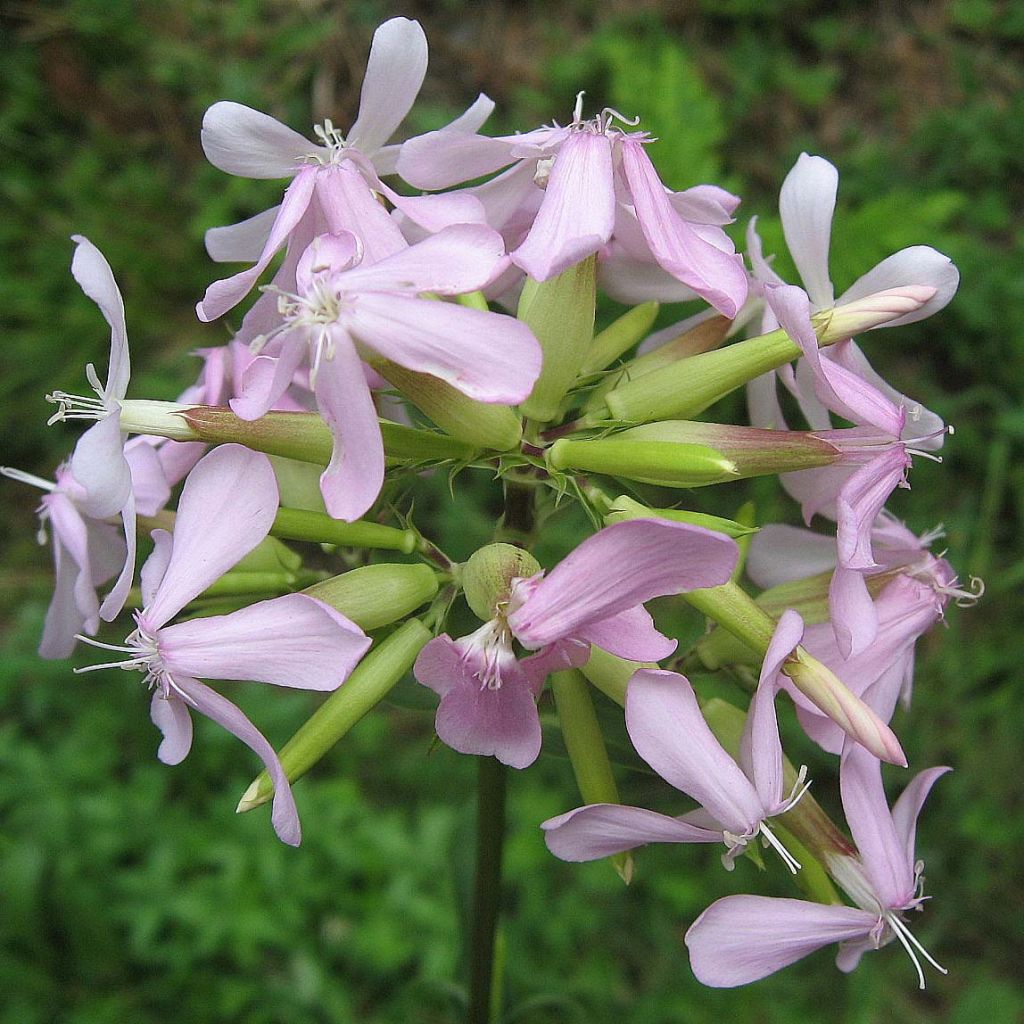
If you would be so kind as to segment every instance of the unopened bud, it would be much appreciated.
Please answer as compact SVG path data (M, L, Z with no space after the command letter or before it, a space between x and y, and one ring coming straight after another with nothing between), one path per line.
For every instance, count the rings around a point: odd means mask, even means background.
M541 566L529 552L519 547L504 543L494 543L479 549L467 560L462 571L462 583L466 600L474 614L485 623L495 617L499 603L508 599L513 578L530 578L540 572Z
M935 296L937 289L931 286L917 285L907 285L872 294L837 307L820 315L828 317L820 335L821 345L827 345L877 327L889 325L905 316L916 312Z
M738 477L735 465L715 449L703 445L656 441L621 439L617 437L592 440L559 439L547 452L549 465L556 469L568 469L599 473L664 486L689 488L721 483Z
M657 316L660 307L657 302L649 301L632 308L595 336L582 364L579 371L581 376L597 373L609 365L640 341L650 328Z
M364 630L373 630L403 618L434 597L438 590L438 580L435 572L426 564L375 564L354 569L310 586L305 592L332 606Z
M678 509L651 508L625 495L621 495L614 500L610 509L603 517L606 525L622 521L641 518L659 518L703 527L736 539L752 535L758 532L758 528L713 515Z

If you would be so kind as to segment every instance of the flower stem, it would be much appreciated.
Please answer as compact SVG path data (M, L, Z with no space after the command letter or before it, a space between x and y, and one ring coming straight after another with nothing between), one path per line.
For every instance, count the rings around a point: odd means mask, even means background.
M492 992L494 985L495 938L500 904L501 874L505 816L506 768L493 757L480 757L478 761L478 800L476 842L476 866L473 897L469 960L469 992L467 1024L491 1024L496 1017L492 1012Z

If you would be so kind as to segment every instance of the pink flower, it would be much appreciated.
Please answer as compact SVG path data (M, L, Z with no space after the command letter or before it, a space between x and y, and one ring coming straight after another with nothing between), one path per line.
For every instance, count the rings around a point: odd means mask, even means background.
M650 266L655 265L708 302L732 318L747 297L747 276L720 224L728 222L734 197L708 186L701 195L673 194L664 187L645 151L647 133L623 131L614 122L621 117L608 109L592 120L582 119L582 93L567 127L554 125L511 136L491 138L447 128L407 141L402 147L397 165L400 175L417 187L440 188L507 168L492 181L465 191L483 203L488 223L502 231L508 244L518 246L510 254L514 263L539 282L555 276L589 255L600 251L616 235L627 254Z
M608 856L651 842L724 842L728 848L722 859L728 870L750 842L760 837L777 851L793 873L801 867L770 829L766 819L790 810L803 794L803 770L797 787L788 795L783 792L782 754L774 703L782 664L801 640L803 626L799 616L790 610L781 617L764 660L757 690L750 707L737 762L723 749L704 719L688 679L673 672L638 670L628 684L626 700L626 726L636 751L664 780L701 803L701 809L675 818L641 808L610 804L587 805L542 823L548 848L557 856L567 861L585 861Z
M155 549L140 573L144 608L135 614L136 628L121 646L91 643L130 656L123 661L89 667L86 671L117 665L141 671L153 693L150 714L164 736L157 755L165 764L178 764L188 754L193 737L189 708L211 717L252 748L263 761L275 784L272 821L281 840L295 846L300 840L299 820L287 780L272 746L235 705L203 683L198 678L252 680L305 689L333 690L345 680L371 643L359 628L327 604L304 594L291 594L252 605L227 615L193 619L168 626L172 618L261 542L268 532L278 508L277 486L268 458L237 445L223 445L204 456L188 476L179 503L173 538L167 531L154 530Z
M426 644L413 667L416 678L441 696L436 722L437 735L452 748L464 753L492 755L512 767L525 768L537 758L541 745L541 730L535 702L548 673L586 662L592 643L624 658L641 661L658 660L671 654L677 643L658 632L642 603L655 597L718 585L729 579L739 553L733 541L723 535L685 524L639 519L610 525L586 540L549 573L516 580L496 617L471 635L454 641L445 633ZM536 653L521 660L514 655L513 641Z
M481 225L461 225L448 228L381 261L363 261L364 251L356 236L348 232L317 237L303 255L297 269L295 293L280 296L283 323L264 340L263 354L245 370L242 393L230 406L241 418L256 419L274 405L290 384L299 366L307 360L318 407L335 437L334 455L320 482L328 512L348 521L363 515L378 497L383 480L384 456L377 416L359 357L357 342L408 368L443 379L463 393L483 402L515 404L527 398L541 369L541 350L529 327L511 317L418 297L421 292L449 295L476 290L499 272L506 259L499 234Z
M374 262L406 247L401 230L376 199L384 195L401 213L431 232L451 223L479 222L483 217L479 202L464 196L402 197L381 183L379 175L393 173L398 147L385 145L411 108L422 83L427 65L427 42L419 22L396 17L381 25L374 34L357 119L346 137L328 121L315 129L321 143L313 143L269 116L234 102L216 102L203 117L202 144L209 161L228 174L252 178L293 178L280 206L234 225L208 231L206 245L214 260L255 262L251 269L211 285L196 310L202 321L217 319L244 298L279 250L287 244L288 253L273 282L280 288L292 291L297 260L316 234L354 231ZM493 103L483 95L448 128L470 132L478 130L493 108ZM260 318L273 311L274 298L263 297L247 316L246 340L260 333Z
M853 971L865 951L880 948L895 939L901 943L917 969L920 989L925 985L919 955L944 974L944 970L914 937L905 920L906 911L922 909L924 898L921 892L923 863L914 861L916 822L931 787L949 768L939 767L920 772L910 783L889 812L881 779L880 762L858 744L850 743L845 750L841 770L842 803L860 857L837 856L826 866L856 906L826 905L799 900L745 895L728 896L710 905L685 934L692 968L698 980L711 987L734 987L758 980L833 942L841 943L836 961L840 971Z

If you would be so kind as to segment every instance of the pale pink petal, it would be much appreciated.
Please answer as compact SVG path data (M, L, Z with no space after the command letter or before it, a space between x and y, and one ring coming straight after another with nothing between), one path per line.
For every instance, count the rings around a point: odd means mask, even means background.
M179 764L188 754L191 748L193 737L193 729L191 717L186 704L180 697L173 693L166 696L158 690L153 693L150 711L151 719L164 736L156 754L163 764L172 765Z
M540 347L528 326L510 316L478 310L447 302L439 302L395 294L364 293L345 316L345 324L355 338L401 366L442 379L469 397L485 402L515 404L526 399L539 375L542 357Z
M151 534L154 545L153 550L143 565L140 574L140 585L143 607L148 608L154 600L169 564L173 547L173 539L171 533L166 530L158 528L153 530Z
M787 430L788 426L778 398L777 376L775 371L770 371L748 382L746 393L749 417L752 426L764 429Z
M172 487L183 480L207 450L208 446L202 442L180 442L167 440L158 447L158 455L164 477L168 485Z
M761 285L786 285L785 281L775 272L770 263L763 255L763 243L757 231L757 216L750 218L746 232L747 255L750 260L755 282ZM768 326L767 330L775 329Z
M874 522L891 493L905 481L906 472L910 467L910 458L900 445L884 451L856 471L840 489L837 501L837 540L839 564L852 569L868 570L876 567L871 548L871 530Z
M676 788L692 797L729 831L741 836L757 828L765 815L760 799L752 784L714 736L701 713L691 686L686 678L675 673L653 670L639 670L632 677L627 688L625 714L627 729L636 751L659 775Z
M197 304L197 317L205 323L216 319L234 307L248 293L296 227L309 206L318 177L316 169L310 166L301 168L287 189L271 230L259 259L252 267L233 276L213 283L207 289L203 300Z
M483 685L477 673L484 667L474 659L475 652L459 646L445 634L429 642L420 653L413 669L416 679L442 696L434 724L439 738L451 748L462 753L492 756L513 768L524 768L536 761L541 745L541 729L533 693L528 682L512 661L506 667L501 686L495 690Z
M663 185L640 143L626 139L622 143L622 163L639 223L654 256L659 264L729 318L734 318L746 299L748 287L747 277L740 257L706 241L674 210Z
M903 249L885 259L861 277L841 295L836 304L843 304L886 290L907 285L921 285L936 288L936 294L917 310L897 319L888 321L880 326L887 328L921 320L943 309L953 297L959 285L959 271L947 256L928 246L919 245Z
M487 137L456 130L451 126L407 140L402 146L396 165L398 175L416 188L439 189L487 175L507 166L515 160L512 154L512 146L507 140Z
M410 110L418 94L426 72L428 60L427 40L419 22L398 16L378 26L374 34L361 93L358 117L350 130L347 142L351 146L369 156L386 143Z
M902 843L906 860L912 866L915 862L916 827L918 818L931 789L937 780L952 769L947 766L939 766L918 773L905 788L892 807L892 819L897 835Z
M61 495L53 495L66 503L67 522L59 528L55 520L52 540L55 572L54 591L47 611L38 654L45 659L62 659L70 656L76 644L75 634L83 632L94 634L98 627L98 601L90 577L88 560L83 568L65 544L64 537L68 537L78 551L86 551L85 528L79 517L76 525L71 516L78 516L70 501Z
M132 492L132 478L130 469L124 455L124 441L120 426L120 410L115 409L91 427L79 438L70 461L71 473L85 491L78 503L85 513L93 518L104 519L117 514L123 508Z
M221 101L212 105L204 115L201 133L201 143L208 160L222 171L239 177L262 179L290 177L306 157L316 152L319 147L272 117L241 104L228 101Z
M535 280L544 281L562 272L598 250L611 236L615 220L615 202L612 161L612 146L609 137L577 131L566 139L554 160L541 206L526 239L511 255L512 260Z
M603 619L583 624L576 632L575 637L592 643L619 657L635 661L658 661L672 654L677 646L677 641L666 637L656 629L652 617L641 604L633 608Z
M331 431L334 441L331 461L320 478L320 487L328 513L335 518L351 522L367 512L379 495L384 479L384 452L376 410L361 368L361 362L352 341L340 328L330 327L332 354L321 361L316 373L315 390L318 410Z
M897 833L887 802L881 775L881 762L859 743L849 740L844 746L840 774L841 799L846 820L875 894L885 909L903 907L913 898L915 885L912 859L907 857L903 837Z
M456 192L440 194L415 196L404 196L394 191L382 183L378 183L378 191L390 201L398 212L427 232L436 232L453 225L468 224L486 225L486 215L481 201L467 192Z
M339 288L348 291L395 291L428 292L451 295L474 291L486 286L506 265L505 246L499 233L485 226L465 224L447 227L418 243L374 264L358 266L336 277Z
M722 226L732 222L733 216L741 201L739 197L717 186L706 184L701 184L682 191L670 194L670 202L677 213L689 222Z
M787 245L813 304L818 309L832 306L834 293L829 274L829 254L831 230L838 186L838 170L823 158L802 153L786 178L780 191L779 208Z
M349 231L356 235L362 244L366 260L372 264L406 248L407 244L398 226L377 199L366 180L351 160L319 169L316 182L316 197L327 231L334 234Z
M716 901L690 927L685 936L694 975L705 985L718 988L731 988L759 980L799 960L825 945L859 938L870 932L877 923L877 916L860 909L844 906L819 904L801 900L735 894Z
M878 630L878 616L864 576L861 572L838 565L833 574L829 590L829 603L832 622L839 651L845 660L862 652L875 640Z
M98 248L82 235L75 235L71 238L76 244L71 270L73 275L85 294L96 303L111 329L111 339L107 378L103 397L105 401L119 401L125 397L130 375L130 364L123 301L109 264Z
M698 298L697 293L654 262L651 254L644 258L631 256L618 242L614 236L611 241L601 252L599 260L599 282L603 290L612 298L621 303L635 305L648 301L669 302L685 302Z
M780 808L784 802L783 783L783 756L775 706L775 697L778 686L778 678L782 665L801 641L804 630L803 620L795 611L786 610L779 619L763 661L757 689L751 702L741 740L739 763L754 786L766 812L770 813Z
M252 550L267 535L278 509L278 488L268 457L235 444L226 444L213 449L199 462L186 479L179 502L174 530L173 552L155 598L145 611L146 624L151 629L159 628Z
M157 447L149 437L139 436L130 439L124 446L123 455L129 467L136 508L139 513L146 516L153 516L166 505L170 497L171 486L165 475L163 466Z
M204 240L208 254L215 262L254 262L258 260L268 239L281 207L275 206L235 224L207 229Z
M693 826L679 819L637 807L603 803L584 806L543 822L540 827L545 831L545 841L550 852L564 861L581 862L603 858L653 842L682 843L711 843L723 841L722 833Z
M272 823L279 838L288 845L297 846L301 840L301 831L297 811L288 781L278 758L270 744L238 707L212 689L193 679L176 679L175 683L196 710L215 721L249 746L262 760L274 784L275 790L272 809Z
M228 402L231 410L242 419L250 421L258 419L280 403L293 381L295 374L308 353L307 329L301 328L290 332L283 340L278 356L261 355L253 359L242 373L239 394Z
M290 594L257 603L224 616L196 618L160 629L159 647L165 667L170 674L213 679L251 680L288 687L318 690L335 690L350 674L372 642L357 626L330 606L305 594Z
M577 635L581 626L624 612L655 597L715 586L727 582L738 559L738 549L732 539L702 528L665 520L639 519L612 524L585 540L534 587L525 603L509 616L509 624L517 638L528 648L537 649L560 638Z
M796 527L779 524L762 526L752 539L745 568L748 576L760 587L767 589L790 581L818 575L835 568L837 557L835 537Z
M116 582L101 604L99 616L106 621L111 621L121 612L127 599L134 575L137 539L136 534L136 509L134 496L130 494L128 499L121 511L121 516L126 544L125 561Z

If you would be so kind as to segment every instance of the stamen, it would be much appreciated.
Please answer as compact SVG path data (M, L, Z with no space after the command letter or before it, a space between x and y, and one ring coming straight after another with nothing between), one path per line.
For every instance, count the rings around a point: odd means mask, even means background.
M641 117L637 115L631 118L627 117L612 107L604 107L599 118L604 122L605 127L609 126L612 120L616 120L629 127L635 127L640 123Z
M58 405L58 410L47 421L48 426L58 422L72 420L99 420L105 417L112 409L108 407L100 397L85 397L73 395L62 391L55 391L45 396L47 402Z
M131 659L129 659L73 668L73 673L78 674L82 674L105 669L116 668L127 670L135 668L146 663L152 658L152 654L148 653Z
M774 834L765 822L762 822L759 829L760 833L767 844L771 846L777 851L783 862L794 875L801 869L801 864L789 852L784 845Z
M138 650L138 647L125 645L114 645L99 641L91 637L81 634L75 634L74 638L96 648L112 651L126 653L132 653Z
M24 483L51 493L57 489L57 484L34 475L12 467L0 466L0 474L18 482Z
M582 119L583 98L585 94L584 90L577 93L573 114L573 123L580 123Z
M910 957L917 971L919 982L919 989L924 990L926 986L923 970L916 954L915 949L922 955L927 962L944 975L948 974L948 970L943 967L935 960L915 937L905 923L900 920L896 913L889 911L884 916L895 936L900 942Z
M812 780L807 780L808 769L806 765L801 765L793 787L789 797L781 809L775 814L782 814L791 810L799 802L809 789Z

